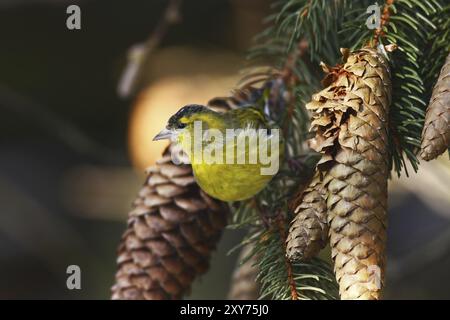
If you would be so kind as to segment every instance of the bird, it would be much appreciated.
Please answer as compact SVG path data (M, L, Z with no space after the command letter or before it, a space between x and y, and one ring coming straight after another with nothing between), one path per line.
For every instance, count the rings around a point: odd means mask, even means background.
M278 129L274 125L270 125L263 111L254 105L244 106L221 113L212 110L202 105L191 104L183 107L170 117L165 128L155 136L153 140L169 139L174 143L179 145L191 163L195 180L202 190L214 198L228 202L245 200L251 198L261 191L272 179L278 171L283 152L283 142Z

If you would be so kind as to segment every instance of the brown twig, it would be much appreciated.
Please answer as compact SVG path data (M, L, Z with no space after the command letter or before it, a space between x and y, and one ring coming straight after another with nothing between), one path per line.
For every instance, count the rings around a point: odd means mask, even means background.
M379 38L385 35L384 30L383 32L383 27L388 24L390 16L390 7L394 2L394 0L386 0L385 3L382 14L380 24L380 28L375 29L374 38L374 46L377 46L379 42Z
M167 33L170 26L178 23L181 19L181 12L180 14L182 0L170 0L163 15L153 31L144 43L133 46L129 52L128 63L124 70L118 85L118 94L122 97L127 97L134 93L137 85L138 84L142 74L142 69L151 53L158 47Z
M300 13L300 15L302 18L307 16L309 12L309 9L311 5L312 0L309 0L307 5L305 9Z
M298 44L296 50L288 56L288 57L281 73L281 77L285 82L290 83L295 82L299 80L295 75L293 71L295 64L298 60L299 59L303 57L308 48L308 43L305 39L301 39Z
M170 0L170 1L164 13L153 32L148 38L145 43L146 50L153 51L160 43L164 37L167 33L169 26L178 23L181 19L180 9L181 9L182 0Z

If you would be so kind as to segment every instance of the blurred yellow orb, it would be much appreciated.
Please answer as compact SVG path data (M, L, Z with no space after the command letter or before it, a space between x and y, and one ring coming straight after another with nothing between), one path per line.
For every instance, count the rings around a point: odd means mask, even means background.
M129 125L129 148L132 162L136 169L143 171L147 167L155 163L168 143L164 141L152 141L153 137L166 125L168 118L183 106L189 104L206 104L212 97L229 95L239 78L237 72L230 72L240 67L235 58L225 59L221 56L206 57L191 55L185 55L171 65L172 69L174 64L183 64L182 71L179 75L173 74L161 77L146 87L139 95L133 108ZM206 65L215 65L215 69L209 74ZM217 65L223 66L223 72L218 72ZM202 73L195 73L196 68L201 70ZM193 73L189 75L189 68ZM201 66L199 69L196 65Z

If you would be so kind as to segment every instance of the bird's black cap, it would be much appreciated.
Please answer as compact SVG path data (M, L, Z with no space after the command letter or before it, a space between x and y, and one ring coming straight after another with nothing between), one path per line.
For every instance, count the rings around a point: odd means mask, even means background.
M206 110L208 110L205 106L193 104L191 105L187 105L183 107L169 119L168 123L168 127L171 128L176 128L180 126L179 120L183 117L185 117L195 113L202 112Z

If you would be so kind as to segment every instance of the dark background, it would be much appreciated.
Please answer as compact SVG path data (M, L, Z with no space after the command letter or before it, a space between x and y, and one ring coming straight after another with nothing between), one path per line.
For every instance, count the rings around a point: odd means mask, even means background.
M246 49L251 45L251 36L263 27L260 22L269 12L269 1L207 0L185 1L181 14L182 22L170 28L155 55L155 59L135 94L123 100L117 95L117 85L125 65L129 48L148 38L168 4L162 0L110 1L106 0L74 1L0 1L0 299L63 299L67 298L108 299L115 272L115 250L125 226L127 210L143 179L142 169L137 163L129 146L130 120L140 92L155 84L163 77L174 76L196 67L187 59L184 63L182 50L194 50L199 57L209 57L220 52L240 62L232 67L239 70ZM389 264L387 298L450 298L450 260L449 159L441 159L432 164L427 164L419 175L408 181L395 179L392 184L389 235ZM227 230L213 259L211 271L195 284L191 298L225 298L235 257L225 254L240 238L240 233ZM82 30L71 31L66 28L66 6L77 3L82 10ZM71 264L80 265L82 272L82 289L70 291L66 288L66 267ZM170 48L182 48L174 65L186 64L186 68L170 68ZM201 72L212 77L207 81L214 81L223 73L206 69ZM224 68L229 68L229 62L223 62ZM214 57L216 65L223 61Z

